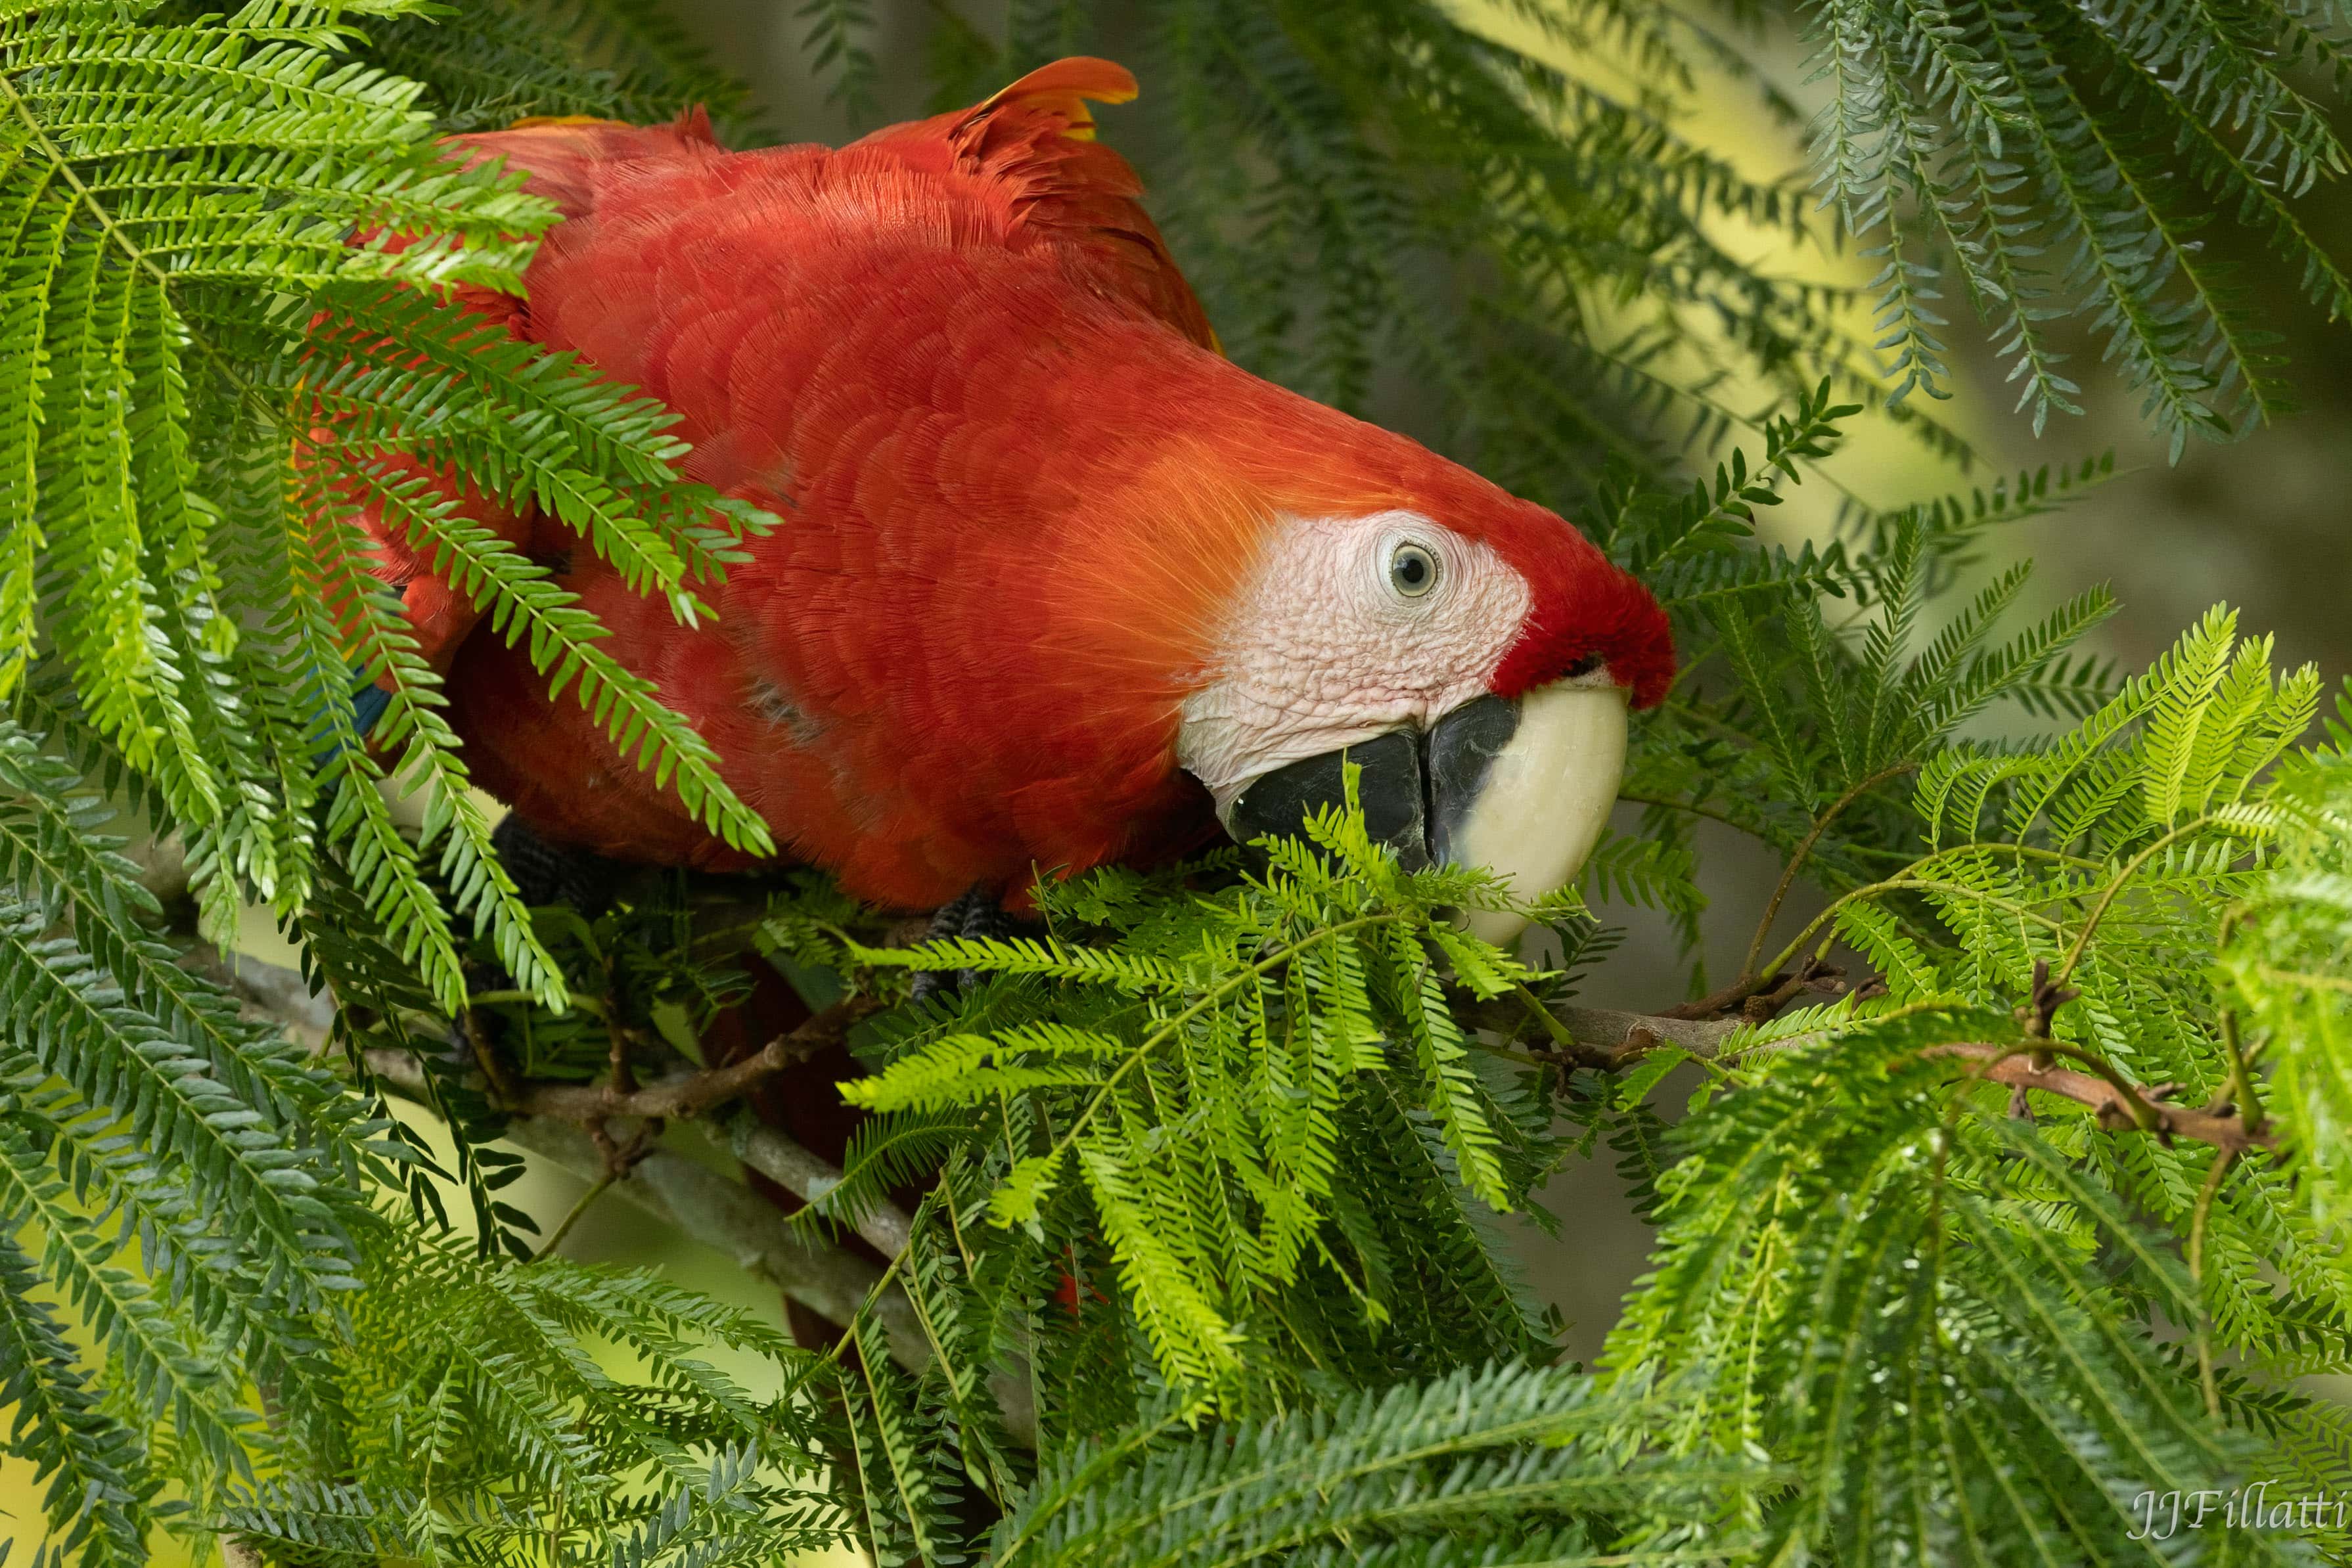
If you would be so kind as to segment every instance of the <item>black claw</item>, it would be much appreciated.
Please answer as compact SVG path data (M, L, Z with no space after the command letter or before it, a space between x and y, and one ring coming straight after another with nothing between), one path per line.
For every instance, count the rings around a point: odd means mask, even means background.
M1007 936L1019 931L1022 924L1005 912L987 883L981 883L940 908L934 915L926 932L926 941L958 937L979 939ZM912 977L912 998L919 1002L976 988L983 977L971 967L953 970L919 970Z

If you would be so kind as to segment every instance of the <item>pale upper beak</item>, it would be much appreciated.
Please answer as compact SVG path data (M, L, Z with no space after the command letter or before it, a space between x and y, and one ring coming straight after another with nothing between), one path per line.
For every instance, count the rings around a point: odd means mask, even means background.
M1436 864L1486 866L1523 900L1540 896L1572 880L1599 840L1617 795L1627 740L1626 693L1619 686L1563 680L1513 700L1483 695L1439 717L1428 729L1402 729L1276 769L1253 781L1221 814L1235 840L1297 831L1303 817L1344 800L1344 764L1360 768L1358 797L1372 838L1391 847L1408 871ZM1469 930L1489 941L1506 945L1525 926L1524 917L1503 911L1473 910L1463 918Z

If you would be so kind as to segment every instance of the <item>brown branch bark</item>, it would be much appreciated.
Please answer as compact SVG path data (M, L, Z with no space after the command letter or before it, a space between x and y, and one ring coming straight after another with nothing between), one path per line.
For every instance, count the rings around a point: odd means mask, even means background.
M759 1084L842 1040L856 1023L878 1011L884 1004L873 997L846 997L766 1044L759 1052L728 1066L683 1074L638 1089L528 1080L517 1084L508 1108L520 1114L551 1116L581 1123L618 1116L688 1120L742 1096Z
M1785 973L1776 972L1767 975L1745 977L1706 997L1665 1008L1657 1016L1667 1019L1697 1021L1716 1019L1738 1009L1749 998L1774 988L1787 980Z
M738 1160L813 1205L839 1186L845 1176L844 1171L793 1139L747 1115L738 1115L730 1127L730 1145ZM912 1218L887 1198L876 1198L860 1214L852 1228L885 1256L896 1256L908 1243L913 1229Z
M2096 1074L2057 1066L2037 1067L2027 1049L1980 1042L1955 1042L1928 1048L1924 1055L1982 1063L1975 1073L1988 1082L2052 1093L2092 1108L2102 1128L2116 1132L2143 1131L2138 1116L2122 1092ZM2252 1127L2233 1107L2193 1108L2173 1104L2150 1089L2139 1092L2141 1103L2155 1113L2153 1126L2145 1128L2163 1139L2186 1138L2237 1154L2251 1148L2275 1149L2277 1140L2267 1122Z
M1717 1054L1722 1041L1742 1026L1736 1020L1686 1019L1672 1013L1648 1014L1556 1004L1549 1011L1566 1027L1574 1043L1538 1048L1540 1054L1550 1054L1569 1065L1614 1072L1631 1066L1660 1044L1673 1044L1698 1057L1711 1059ZM1506 1034L1519 1032L1528 1020L1525 1004L1507 998L1473 1004L1467 1011L1477 1028Z
M1761 975L1749 975L1705 998L1663 1009L1657 1016L1675 1020L1709 1021L1730 1017L1736 1021L1761 1022L1774 1016L1800 994L1811 988L1837 994L1848 988L1838 978L1842 971L1824 964L1808 960L1792 969L1776 969Z
M866 1259L828 1245L789 1221L773 1205L743 1185L672 1150L657 1147L647 1152L611 1190L673 1231L716 1250L820 1315L835 1322L849 1322L872 1293L883 1271ZM605 1161L582 1126L558 1118L536 1116L516 1119L506 1130L509 1140L586 1181L604 1175ZM930 1361L930 1343L912 1302L895 1282L873 1298L872 1312L886 1332L893 1360L919 1374ZM989 1385L1013 1440L1034 1448L1036 1418L1024 1368L992 1371ZM370 1051L368 1063L388 1088L413 1099L424 1094L423 1072L414 1059L399 1051Z
M1924 1054L1973 1063L1974 1075L2013 1088L2051 1093L2091 1108L2104 1129L2117 1132L2147 1131L2161 1138L2184 1138L2240 1153L2251 1148L2274 1149L2278 1142L2268 1122L2250 1125L2234 1106L2188 1107L2168 1103L2159 1086L2140 1088L2138 1095L2145 1120L2116 1085L2093 1072L2034 1062L2031 1047L1962 1041L1929 1047ZM1660 1046L1671 1044L1706 1060L1721 1057L1724 1044L1744 1025L1738 1019L1708 1020L1556 1005L1549 1010L1573 1036L1573 1045L1557 1047L1522 1040L1522 1048L1566 1065L1614 1072L1630 1068ZM1470 1015L1478 1027L1507 1034L1521 1033L1526 1020L1523 1006L1507 998L1478 1004ZM1776 1043L1775 1050L1813 1042L1825 1036L1804 1036Z

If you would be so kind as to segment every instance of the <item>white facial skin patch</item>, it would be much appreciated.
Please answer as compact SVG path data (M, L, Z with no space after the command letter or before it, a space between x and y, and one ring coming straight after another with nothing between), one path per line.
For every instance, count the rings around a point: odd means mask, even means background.
M1413 513L1387 512L1361 517L1287 520L1227 623L1217 678L1183 704L1177 757L1213 794L1221 821L1233 830L1234 807L1254 784L1276 771L1406 727L1423 732L1487 695L1495 672L1523 629L1531 603L1526 582L1486 545L1465 539ZM1621 778L1627 735L1627 693L1598 666L1522 695L1481 776L1462 776L1458 759L1422 780L1447 861L1491 869L1519 899L1537 898L1573 878L1606 826ZM1464 911L1463 924L1487 941L1508 944L1526 923L1507 911ZM1475 790L1448 801L1448 790Z
M1417 513L1389 511L1356 517L1285 519L1224 629L1217 678L1183 702L1177 761L1211 790L1222 821L1248 785L1265 773L1408 726L1423 726L1483 694L1532 605L1527 584L1488 545L1463 538ZM1435 580L1417 594L1418 574L1433 561Z

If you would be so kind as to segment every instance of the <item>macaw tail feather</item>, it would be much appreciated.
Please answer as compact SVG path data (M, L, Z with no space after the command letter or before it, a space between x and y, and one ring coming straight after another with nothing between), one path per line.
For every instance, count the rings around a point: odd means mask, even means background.
M359 689L352 697L352 716L354 729L362 737L367 737L389 706L391 694L380 686L371 684Z

